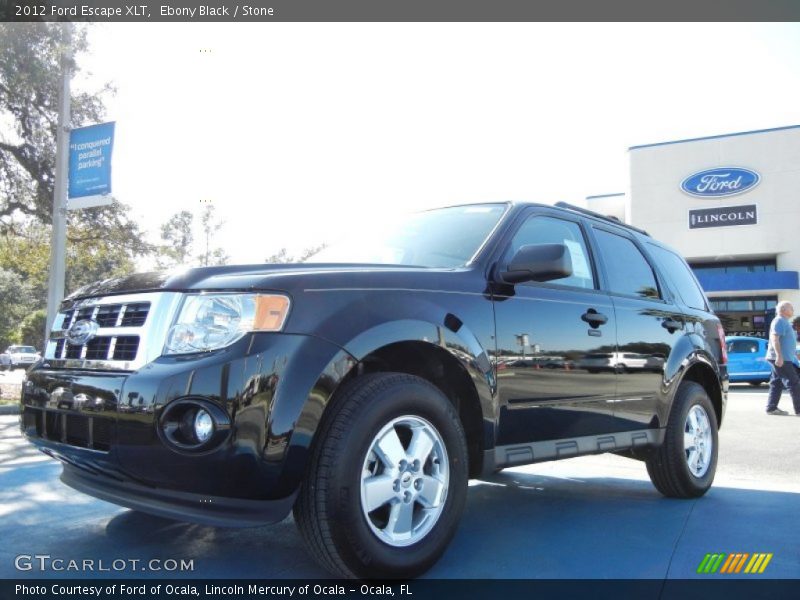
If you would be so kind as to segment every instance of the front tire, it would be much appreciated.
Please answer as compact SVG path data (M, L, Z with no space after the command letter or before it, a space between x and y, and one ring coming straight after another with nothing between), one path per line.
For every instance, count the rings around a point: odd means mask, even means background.
M444 552L456 530L465 504L468 478L467 447L459 417L451 402L434 386L419 377L397 373L377 373L360 377L350 382L334 399L313 446L309 471L294 508L294 515L309 551L327 570L338 576L375 579L416 577L430 568Z
M653 484L664 496L675 498L695 498L704 495L712 485L716 470L718 454L718 432L716 416L713 406L704 388L695 382L683 382L678 388L666 430L664 442L646 462L647 470Z

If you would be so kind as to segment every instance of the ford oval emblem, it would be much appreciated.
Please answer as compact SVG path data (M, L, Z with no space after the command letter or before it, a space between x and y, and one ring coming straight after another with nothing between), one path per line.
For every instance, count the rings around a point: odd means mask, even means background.
M98 330L99 326L97 322L90 320L83 319L76 322L70 328L66 335L67 342L72 345L82 345L86 343L95 336Z
M725 197L746 192L760 183L760 175L753 170L737 167L721 167L702 171L691 175L681 182L681 188L685 193L698 197Z

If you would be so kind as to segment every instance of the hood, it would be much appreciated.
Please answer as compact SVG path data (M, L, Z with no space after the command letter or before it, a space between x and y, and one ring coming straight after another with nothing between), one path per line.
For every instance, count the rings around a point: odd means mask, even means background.
M70 294L65 300L72 301L84 298L147 292L170 291L186 292L197 291L277 291L294 292L309 288L322 289L365 287L385 288L390 287L440 289L451 289L453 285L453 274L470 271L466 268L440 269L391 265L336 264L259 264L255 265L231 265L211 267L193 268L180 271L140 273L118 278L108 279L85 286Z

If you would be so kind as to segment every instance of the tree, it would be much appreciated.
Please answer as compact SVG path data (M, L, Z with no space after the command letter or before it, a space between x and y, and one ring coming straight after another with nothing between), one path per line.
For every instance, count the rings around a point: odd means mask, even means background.
M15 234L7 233L0 235L0 268L14 274L27 284L26 292L34 307L41 307L46 305L50 249L49 245L50 235L49 227L34 222L24 226L18 226Z
M213 205L205 206L201 215L201 224L202 232L205 243L205 248L203 252L197 256L201 266L214 266L227 264L229 257L222 248L211 248L211 243L215 234L224 226L225 222L215 219L215 209Z
M62 26L54 23L0 23L0 123L7 124L0 135L0 227L10 227L13 216L26 216L46 224L50 224L55 178L55 156L58 116L58 100L61 50L64 44ZM76 127L99 122L105 117L104 96L116 92L109 83L99 90L72 93L70 127ZM72 221L88 222L89 229L98 229L98 225L127 227L135 224L126 218L125 212L119 204L70 215ZM88 51L87 26L75 28L72 44L73 55L77 57ZM73 62L73 73L81 72L77 62ZM133 231L128 239L135 239L137 231Z
M213 266L227 264L229 258L222 247L213 248L213 239L217 232L223 227L225 223L215 218L215 210L213 206L206 206L200 216L200 238L203 245L201 250L196 243L194 213L185 210L175 214L165 223L161 227L161 238L164 243L157 248L157 266L161 269L167 269L179 266L189 266L193 261L201 266Z
M38 223L32 222L24 225L18 225L14 234L6 233L0 236L0 267L18 276L20 280L26 282L26 299L30 301L31 308L43 308L46 304L49 264L50 228ZM71 291L98 280L126 275L134 271L135 264L128 251L121 245L115 244L112 236L111 240L86 241L82 243L68 244L66 260L66 289Z
M18 286L0 302L0 321L12 315L15 329L30 312L45 307L49 257L50 227L55 178L55 155L58 120L58 98L64 28L57 23L0 23L0 268L6 272L5 285ZM131 220L129 207L115 201L109 206L73 211L68 214L66 288L67 293L89 282L133 272L136 258L153 252L137 222ZM104 98L115 91L108 83L98 90L72 92L70 127L77 127L98 122L105 118ZM73 73L81 72L76 60L88 50L87 25L75 26L72 39ZM8 324L0 323L0 340L10 335Z
M264 262L270 264L293 263L300 263L304 262L328 246L327 242L319 245L310 247L305 249L296 257L288 254L287 248L282 248L276 253L266 258Z
M278 252L272 255L267 257L264 262L266 263L273 264L288 263L293 262L293 258L288 255L286 248L281 248Z
M49 224L53 195L59 82L61 50L64 44L63 30L59 25L42 23L28 24L1 23L0 28L0 113L2 121L12 123L13 131L5 131L0 139L0 180L4 192L0 200L0 217L5 226L15 211ZM86 122L97 122L102 116L102 102L98 95L80 94L72 98L72 125L78 126ZM73 39L73 49L76 54L86 51L86 29L79 29Z
M30 293L29 288L18 274L0 268L0 352L8 345L15 342L17 338L16 333L21 322L31 308L29 297Z
M327 242L322 244L315 246L307 248L303 251L297 259L297 262L304 262L317 254L328 246Z
M23 319L18 329L15 342L25 345L34 346L38 351L43 351L44 345L44 332L46 317L46 311L41 309L30 313Z
M168 221L161 226L161 239L166 243L158 248L157 266L161 269L165 269L180 265L185 265L189 262L194 241L193 227L194 215L189 211L182 211L172 216Z

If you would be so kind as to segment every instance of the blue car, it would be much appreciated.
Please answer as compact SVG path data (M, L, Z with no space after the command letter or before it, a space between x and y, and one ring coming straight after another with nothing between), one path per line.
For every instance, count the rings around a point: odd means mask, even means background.
M728 374L730 383L746 382L756 386L769 381L771 373L770 367L766 360L767 340L762 338L739 336L726 337L728 357Z

